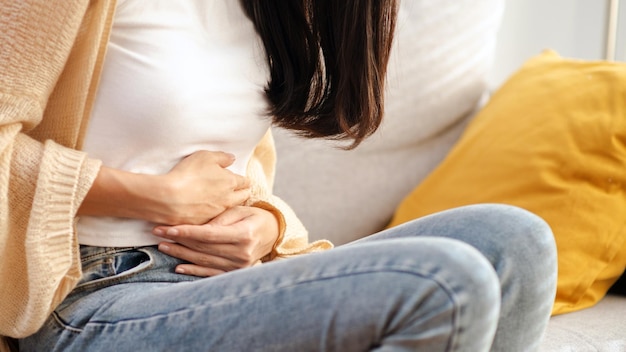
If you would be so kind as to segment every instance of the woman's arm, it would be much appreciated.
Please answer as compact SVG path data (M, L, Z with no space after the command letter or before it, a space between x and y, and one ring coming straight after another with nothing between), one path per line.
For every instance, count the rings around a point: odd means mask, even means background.
M280 199L272 194L275 163L275 150L270 130L256 147L248 166L246 175L251 179L252 195L245 206L231 208L205 225L157 226L152 233L176 243L162 242L159 249L168 254L188 261L193 264L178 265L177 270L182 270L186 274L201 276L209 276L253 265L260 261L268 261L273 259L328 249L332 248L332 243L323 240L309 243L306 229L289 206Z
M233 154L220 152L198 151L185 158L169 172L163 175L136 174L107 167L102 167L79 209L78 215L109 216L142 219L161 224L173 225L186 224L204 224L228 208L244 203L250 197L249 180L226 169L235 161Z

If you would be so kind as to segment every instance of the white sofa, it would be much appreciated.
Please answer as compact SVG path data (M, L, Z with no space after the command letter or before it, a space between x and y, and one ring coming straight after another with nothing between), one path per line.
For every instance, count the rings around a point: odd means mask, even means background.
M474 112L482 106L488 97L487 78L491 65L496 36L504 5L502 0L405 0L401 2L395 45L390 64L385 121L378 132L355 150L347 151L336 148L338 144L325 141L300 139L282 130L275 130L278 158L275 192L292 206L309 229L312 239L328 238L338 245L378 231L386 225L399 202L441 161L460 135ZM542 343L542 352L591 351L626 352L626 297L610 295L593 308L552 318Z

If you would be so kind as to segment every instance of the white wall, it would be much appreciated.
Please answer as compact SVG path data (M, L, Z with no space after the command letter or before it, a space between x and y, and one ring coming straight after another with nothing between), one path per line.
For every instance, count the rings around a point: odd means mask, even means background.
M498 38L494 63L494 69L490 78L491 86L496 88L526 60L547 48L553 49L563 56L584 59L603 59L605 54L605 36L609 5L609 0L505 0L505 10ZM620 5L620 20L618 42L616 49L616 60L626 60L626 1L622 1Z

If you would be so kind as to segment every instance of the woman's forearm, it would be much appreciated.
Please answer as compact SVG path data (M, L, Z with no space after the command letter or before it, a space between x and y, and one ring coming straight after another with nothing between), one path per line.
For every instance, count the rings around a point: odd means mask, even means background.
M243 204L250 197L250 184L249 180L226 169L235 160L232 155L220 152L199 151L183 159L168 173L161 175L138 174L102 166L91 188L79 208L78 215L109 216L140 219L162 224L171 225L189 224L194 225L205 223L232 206Z
M78 210L78 215L105 216L140 219L162 223L167 222L163 214L159 214L159 199L167 198L167 187L163 182L159 182L159 176L132 173L103 166Z

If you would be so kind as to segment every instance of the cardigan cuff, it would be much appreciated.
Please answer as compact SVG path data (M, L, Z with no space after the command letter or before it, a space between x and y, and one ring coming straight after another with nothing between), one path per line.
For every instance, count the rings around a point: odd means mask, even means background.
M251 204L251 206L263 209L273 214L277 220L278 224L279 233L270 253L269 253L261 259L261 262L267 262L272 260L276 258L278 254L277 249L280 244L283 240L286 229L286 222L284 217L281 211L276 207L268 202L264 201L256 201Z

